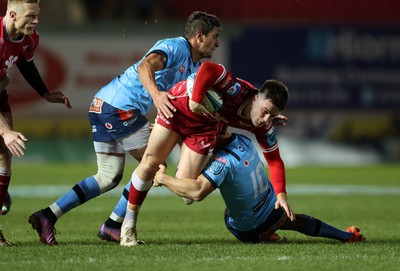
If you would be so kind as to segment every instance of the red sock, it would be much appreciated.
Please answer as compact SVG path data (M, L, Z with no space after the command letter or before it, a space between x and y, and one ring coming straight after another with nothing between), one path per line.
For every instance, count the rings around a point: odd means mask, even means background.
M144 191L140 191L135 188L131 181L129 196L128 200L130 204L141 206L146 197L148 192L150 189Z
M6 176L0 175L0 210L3 205L6 197L9 185L11 177L10 175L8 176Z

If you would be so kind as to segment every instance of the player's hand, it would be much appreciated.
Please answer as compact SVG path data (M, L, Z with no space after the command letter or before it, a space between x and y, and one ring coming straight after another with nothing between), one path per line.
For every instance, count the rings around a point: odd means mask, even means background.
M5 144L10 151L12 155L19 157L22 157L24 154L24 150L26 149L25 142L27 139L23 134L10 130L6 132L2 135Z
M43 98L47 100L48 102L55 103L63 103L66 107L71 108L71 105L69 99L61 92L46 92L43 96Z
M291 209L287 201L287 195L284 193L279 193L277 196L277 200L275 203L275 209L283 208L286 213L288 217L291 221L295 221L296 219L294 212Z
M153 98L154 105L156 106L159 115L160 114L167 119L173 117L173 112L176 112L176 108L174 107L170 101L170 99L175 99L175 97L167 92L159 91L157 96Z
M165 177L166 173L166 166L161 164L159 166L159 170L157 171L153 180L153 186L155 187L162 186L162 179Z
M288 118L286 116L282 115L277 115L277 117L276 115L272 121L272 124L275 126L286 126L288 121Z
M207 115L211 115L211 113L200 103L198 103L190 99L189 100L189 107L192 112L196 114L201 114L203 113Z

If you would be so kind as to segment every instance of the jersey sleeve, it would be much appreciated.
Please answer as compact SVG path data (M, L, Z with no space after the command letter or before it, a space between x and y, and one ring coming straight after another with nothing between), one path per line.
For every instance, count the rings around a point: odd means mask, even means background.
M181 65L185 57L183 53L183 52L187 52L187 49L182 47L185 47L186 45L180 43L178 39L165 39L158 42L150 49L146 55L146 56L152 53L157 53L165 56L167 59L166 63L164 68L169 67L174 67L178 65Z
M273 186L276 194L282 193L286 193L286 180L284 163L280 155L278 143L274 132L274 128L271 124L270 126L260 129L256 129L255 134L256 138L262 150L262 152L267 162L269 171L270 179Z
M194 83L193 90L192 100L198 103L201 103L207 91L220 81L222 77L226 74L226 70L224 66L211 62L204 62L200 67L195 77Z
M223 182L230 171L229 168L229 161L225 158L221 156L214 156L207 165L204 169L202 173L205 178L210 181L211 184L213 185L214 189L218 188Z

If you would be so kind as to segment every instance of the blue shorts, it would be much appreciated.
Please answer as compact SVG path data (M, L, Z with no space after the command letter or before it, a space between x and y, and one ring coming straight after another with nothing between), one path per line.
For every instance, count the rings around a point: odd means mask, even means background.
M240 231L235 229L231 226L229 222L229 218L227 210L225 210L224 221L225 219L225 224L227 228L236 238L242 242L247 243L262 243L264 238L268 238L271 234L275 232L277 228L280 228L279 224L283 216L287 216L282 207L277 210L273 210L265 220L266 221L255 229L250 231Z
M142 115L139 109L125 111L114 107L97 98L94 98L89 109L89 118L92 130L93 140L100 142L106 142L113 141L132 134L144 126L148 121L145 116Z

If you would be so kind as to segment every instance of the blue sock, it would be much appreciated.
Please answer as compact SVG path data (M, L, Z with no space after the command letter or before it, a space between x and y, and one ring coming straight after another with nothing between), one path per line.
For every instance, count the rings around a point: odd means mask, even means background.
M306 215L296 215L297 221L297 228L296 230L304 234L311 236L316 236L329 238L338 240L345 241L353 235L345 231L339 229L321 221L313 217Z
M125 217L127 205L129 194L130 187L131 181L129 181L125 187L123 193L114 210L113 211L116 215L123 218L124 217Z
M336 239L344 242L348 240L352 235L353 234L339 229L323 222L321 222L321 225L320 232L319 236L329 238Z
M96 181L92 175L77 184L68 192L56 201L56 203L61 210L64 214L70 210L82 204L91 199L100 195L100 189Z

